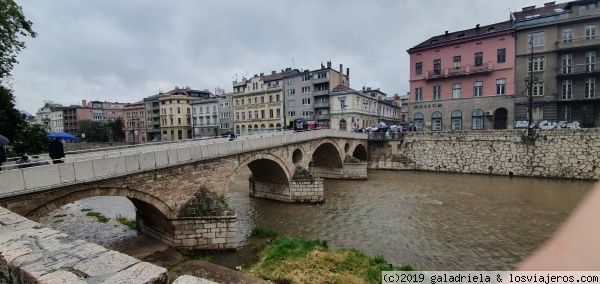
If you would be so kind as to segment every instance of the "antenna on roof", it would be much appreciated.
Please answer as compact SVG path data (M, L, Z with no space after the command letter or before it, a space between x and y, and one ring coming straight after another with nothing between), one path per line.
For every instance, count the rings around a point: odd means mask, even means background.
M291 58L292 62L292 66L294 67L295 65L294 58Z

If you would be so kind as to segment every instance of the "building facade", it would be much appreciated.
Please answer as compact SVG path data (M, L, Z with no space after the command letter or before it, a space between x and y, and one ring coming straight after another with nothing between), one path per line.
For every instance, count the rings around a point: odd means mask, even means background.
M233 124L232 106L233 104L233 93L223 93L217 95L218 105L219 121L220 135L228 135L234 133L232 128Z
M144 101L139 101L139 102L128 104L123 109L125 117L124 122L125 141L130 142L143 143L147 141L146 128L146 114Z
M63 109L63 131L77 136L81 134L78 126L80 121L85 120L93 120L92 109L87 105L86 100L82 100L81 106L75 105L70 106Z
M146 114L146 129L147 141L162 141L162 136L160 128L161 124L160 106L159 97L163 93L144 98L144 106Z
M352 89L345 85L341 84L333 88L330 97L330 125L331 129L345 131L354 131L354 130L377 126L383 123L390 125L396 125L398 121L398 115L400 108L386 101L386 97L384 93L378 90L365 89L365 91Z
M285 122L284 117L284 111L283 81L288 78L296 75L300 72L289 68L279 73L272 71L271 75L260 74L248 79L244 78L239 82L233 81L233 111L234 115L233 122L233 127L237 135L256 134L272 131L278 131L284 129Z
M174 89L166 93L159 95L158 100L159 104L161 139L163 141L170 141L188 139L193 139L192 128L192 115L190 102L197 100L206 99L214 96L207 90L194 90L189 87L181 88L176 86Z
M331 62L327 62L327 66L321 64L321 68L312 71L306 70L285 79L283 83L285 98L285 111L286 125L289 129L297 118L301 118L312 124L317 128L326 128L330 123L330 95L334 88L341 84L349 87L349 68L345 75L343 72L343 65L340 64L339 71L332 68Z
M550 2L541 7L530 6L511 14L516 34L516 93L525 95L518 96L515 102L515 128L526 128L529 124L529 111L530 105L529 96L531 96L531 120L534 127L554 127L559 124L563 127L598 127L600 123L600 98L596 93L596 84L600 82L600 69L597 65L596 57L600 50L600 37L597 30L600 23L600 8L597 1L573 1L557 4Z
M56 104L50 101L46 101L43 107L39 109L36 113L36 123L42 125L46 127L49 133L59 132L63 132L64 130L63 109L65 108L60 104Z
M511 21L484 26L477 25L471 29L437 35L407 50L410 57L410 84L411 94L408 119L418 130L429 131L458 130L511 129L514 115L514 73L515 40Z
M219 104L217 97L211 94L210 97L192 101L190 103L192 110L192 123L193 133L191 138L207 138L220 136Z

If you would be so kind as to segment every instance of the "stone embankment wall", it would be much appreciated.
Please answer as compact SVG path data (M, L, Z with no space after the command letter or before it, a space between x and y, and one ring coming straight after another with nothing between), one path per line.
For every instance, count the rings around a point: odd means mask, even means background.
M174 239L172 245L176 247L182 247L192 249L220 250L229 249L234 249L237 247L236 232L236 216L221 216L219 217L211 217L193 218L177 219L172 221L174 232Z
M313 180L293 180L289 182L289 185L276 184L253 181L251 181L249 185L250 189L249 195L254 197L270 199L285 202L302 202L313 203L320 202L323 197L323 178L316 178Z
M403 143L392 142L370 145L371 155L369 168L379 169L416 170L464 173L507 175L595 180L600 178L600 129L559 129L555 130L536 130L533 141L528 141L525 130L462 131L450 132L408 132Z
M309 167L310 172L316 176L323 178L333 179L348 180L367 180L367 163L344 163L342 168L336 168L314 167Z
M0 283L166 283L168 278L166 269L134 258L118 252L109 250L101 246L76 239L68 235L52 229L42 227L37 223L27 219L4 208L0 207Z

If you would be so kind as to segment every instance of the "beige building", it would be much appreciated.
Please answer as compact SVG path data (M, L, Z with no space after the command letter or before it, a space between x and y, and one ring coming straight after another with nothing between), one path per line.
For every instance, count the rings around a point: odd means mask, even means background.
M248 79L244 78L241 82L233 81L233 87L234 91L233 96L233 110L234 116L233 128L236 134L240 135L261 133L280 130L284 128L284 111L283 80L298 74L298 70L287 69L278 74L275 70L269 75L260 74Z
M206 98L211 96L210 92L206 90L202 91L192 89L188 87L184 88L180 88L176 86L174 90L159 95L160 127L163 141L169 141L187 139L192 139L192 115L190 102L202 98Z
M600 50L600 35L597 35L600 22L600 8L597 1L573 1L557 4L550 2L541 7L532 6L523 8L522 11L511 13L516 33L516 77L515 128L526 128L528 124L529 94L532 99L532 121L536 127L549 127L560 124L564 127L598 127L600 123L600 96L596 94L596 84L599 83L600 73L596 57Z
M344 85L340 84L334 88L330 96L330 111L331 129L346 131L351 131L358 128L364 128L376 126L380 123L384 123L388 125L397 125L399 121L398 116L401 110L398 106L386 101L386 95L377 89L366 88L362 91L354 90Z

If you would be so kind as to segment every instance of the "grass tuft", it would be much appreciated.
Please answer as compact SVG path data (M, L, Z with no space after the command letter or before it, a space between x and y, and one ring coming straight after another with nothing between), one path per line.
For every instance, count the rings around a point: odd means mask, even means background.
M137 225L135 220L126 218L126 217L119 215L117 215L116 218L116 220L130 228L130 229L135 230Z
M99 222L103 223L107 223L109 220L109 219L100 213L91 211L87 213L86 216L89 216L96 217Z
M251 232L251 236L258 237L277 237L279 234L276 229L271 228L259 227L254 227Z

